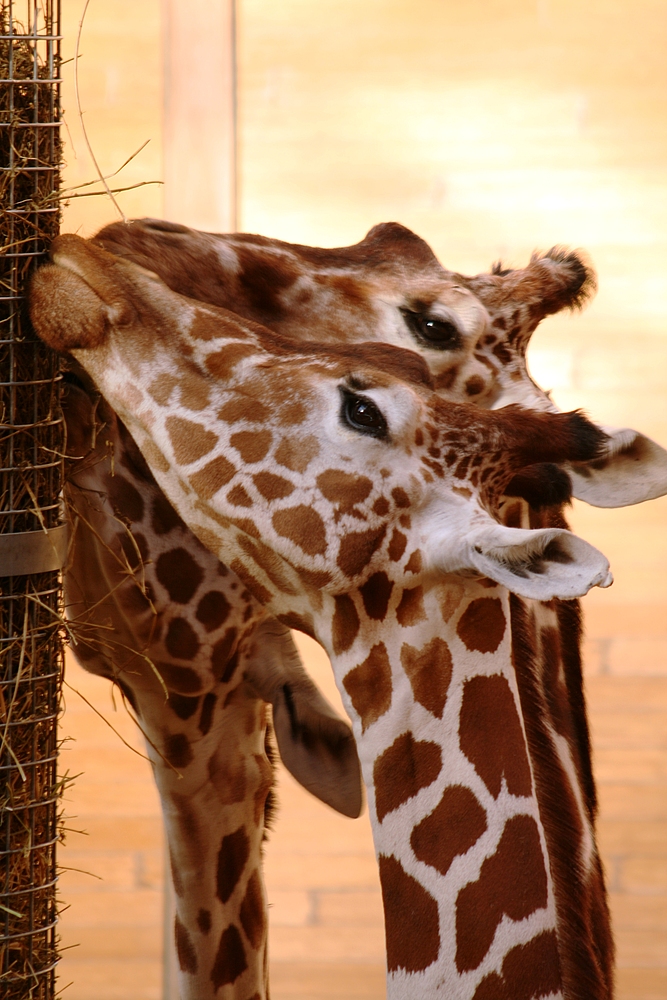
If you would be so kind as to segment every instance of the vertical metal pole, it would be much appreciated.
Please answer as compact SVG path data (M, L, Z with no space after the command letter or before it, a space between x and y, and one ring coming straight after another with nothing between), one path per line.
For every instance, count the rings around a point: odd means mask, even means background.
M26 318L25 299L29 277L59 229L58 185L61 154L59 130L60 0L0 0L0 607L0 995L8 1000L51 1000L55 996L56 940L56 845L58 838L57 724L62 672L60 567L65 554L65 529L60 523L59 495L62 482L63 429L58 400L58 359L34 335Z
M164 156L164 214L167 219L210 231L230 232L236 229L237 217L236 120L236 13L234 0L163 0ZM166 850L165 881L163 988L164 1000L179 1000L178 973L174 942L175 903L168 858Z

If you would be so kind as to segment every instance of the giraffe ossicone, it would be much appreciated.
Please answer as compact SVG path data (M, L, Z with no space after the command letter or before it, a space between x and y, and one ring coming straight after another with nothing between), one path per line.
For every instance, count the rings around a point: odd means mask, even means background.
M72 350L134 433L167 496L208 546L226 558L256 598L289 624L314 633L331 654L338 684L355 726L379 857L387 926L390 996L476 998L495 996L563 997L563 964L557 945L554 888L510 656L507 589L494 585L494 572L526 592L539 585L540 597L569 596L609 582L606 559L560 528L530 533L495 524L490 514L512 475L537 462L595 460L605 440L577 416L507 410L489 414L433 400L428 370L394 349L394 368L412 377L408 383L387 372L393 351L376 347L305 350L226 314L179 299L150 277L72 238L61 238L53 248L57 266L39 271L33 290L32 316L37 330L54 347ZM444 575L438 564L463 526L470 536ZM219 942L226 976L239 930ZM440 835L449 815L461 816L458 841ZM180 950L187 966L191 942L182 937ZM416 919L405 927L406 908Z

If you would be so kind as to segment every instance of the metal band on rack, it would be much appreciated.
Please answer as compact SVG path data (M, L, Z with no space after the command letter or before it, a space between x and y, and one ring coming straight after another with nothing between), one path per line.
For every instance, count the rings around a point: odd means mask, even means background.
M37 574L63 569L67 557L68 527L64 524L44 530L9 533L0 535L0 577L8 577Z

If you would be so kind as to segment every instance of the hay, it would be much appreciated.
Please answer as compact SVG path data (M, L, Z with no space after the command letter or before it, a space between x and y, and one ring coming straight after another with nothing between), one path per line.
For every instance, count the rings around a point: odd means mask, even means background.
M30 273L42 259L59 226L58 184L60 164L59 109L57 0L0 0L0 214L2 245L0 253L0 533L14 533L56 526L60 519L58 499L62 482L63 427L58 402L58 360L34 335L27 320L24 300ZM51 573L0 579L0 995L8 1000L48 1000L55 996L56 934L56 844L58 840L57 718L59 713L62 671L62 630L59 574Z

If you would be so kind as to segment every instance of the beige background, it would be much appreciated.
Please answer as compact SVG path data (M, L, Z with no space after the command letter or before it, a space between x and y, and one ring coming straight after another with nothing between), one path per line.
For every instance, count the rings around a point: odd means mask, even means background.
M562 243L586 248L599 271L599 294L583 315L550 318L536 334L528 356L534 375L563 408L583 406L600 422L635 426L667 445L667 5L659 0L466 0L239 0L239 228L306 243L337 246L357 242L375 222L397 219L427 238L446 266L476 273L498 258L522 265L532 250ZM601 803L600 838L608 874L618 946L620 1000L667 1000L667 499L624 511L575 507L574 527L608 554L617 577L613 589L587 597L586 672ZM146 765L69 689L62 733L72 737L63 754L64 767L80 775L67 797L68 826L88 832L69 835L61 862L71 869L62 878L64 944L61 980L69 1000L144 1000L160 997L162 856L158 804ZM353 822L336 817L283 777L279 818L267 852L274 998L381 998L384 994L381 913L367 817ZM103 171L113 172L148 138L150 143L115 180L119 187L163 178L160 6L157 0L92 0L81 43L80 80L85 121ZM93 179L72 95L70 63L64 97L69 133L66 182L70 187ZM68 678L137 748L141 745L122 709L114 713L108 687L70 664ZM116 215L106 196L71 200L63 228L88 235ZM127 216L162 214L162 189L152 184L119 196ZM64 0L66 48L71 55L83 0ZM307 660L323 684L330 679L328 664L311 643Z

